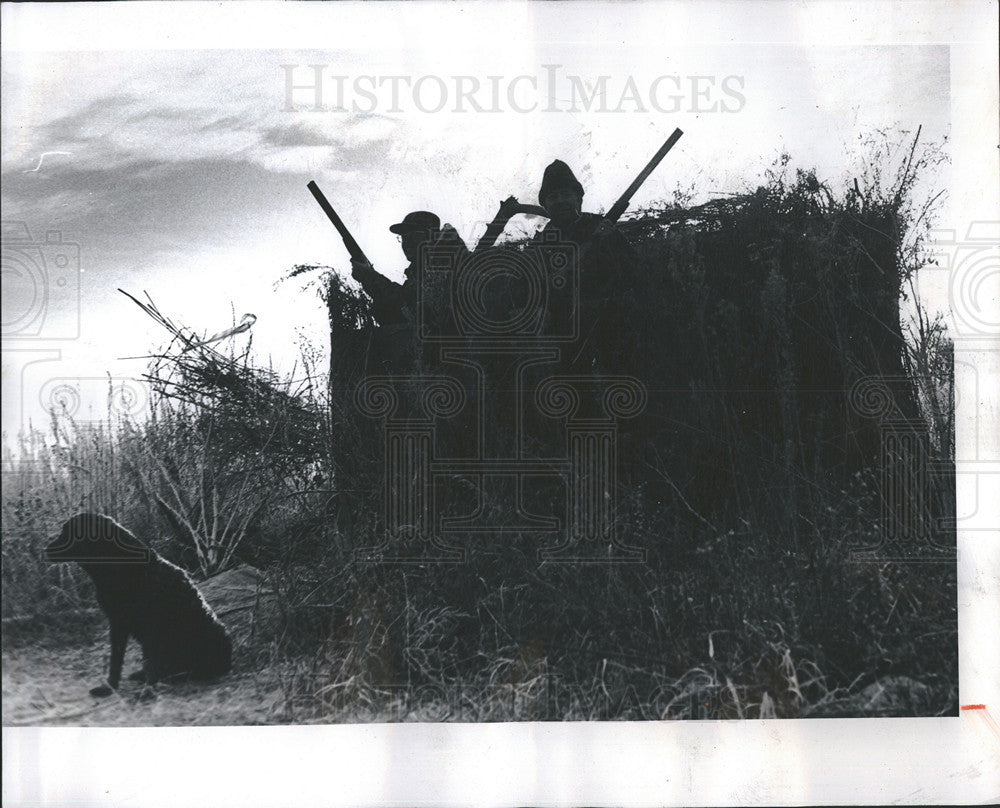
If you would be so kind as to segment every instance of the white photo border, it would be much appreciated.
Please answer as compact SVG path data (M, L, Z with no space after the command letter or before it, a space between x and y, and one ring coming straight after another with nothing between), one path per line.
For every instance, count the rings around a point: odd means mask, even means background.
M4 805L171 806L339 806L638 805L978 803L1000 799L1000 632L1000 518L997 361L976 362L981 401L962 399L957 417L958 512L974 514L959 533L960 716L951 718L768 720L716 722L444 724L138 729L3 728ZM951 51L951 219L959 231L971 222L999 220L997 2L879 2L674 3L667 8L691 43L745 41L760 44L949 44ZM323 48L325 31L312 23L329 10L318 4L250 3L100 3L92 4L3 4L4 50L63 50L229 48ZM417 37L448 19L457 36L479 36L501 18L511 30L529 30L534 15L597 14L600 4L426 3L419 6ZM373 36L383 15L416 11L388 3L351 9L343 35ZM614 37L615 15L651 13L652 3L616 7L604 30L573 27L566 36ZM996 338L956 343L956 350L985 351L995 360L1000 351Z

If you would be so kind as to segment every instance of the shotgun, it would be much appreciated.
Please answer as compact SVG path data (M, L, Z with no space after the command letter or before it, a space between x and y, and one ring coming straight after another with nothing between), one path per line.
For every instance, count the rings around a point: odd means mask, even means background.
M673 132L624 193L606 214L604 218L616 223L628 206L632 197L638 189L681 137L683 133L678 127Z
M306 185L331 222L339 232L352 259L370 264L370 262L352 235L317 185L313 180Z

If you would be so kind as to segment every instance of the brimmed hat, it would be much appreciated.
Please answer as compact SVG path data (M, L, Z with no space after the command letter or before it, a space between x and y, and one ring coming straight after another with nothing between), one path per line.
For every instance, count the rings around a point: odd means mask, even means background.
M539 193L539 202L544 205L544 199L548 193L558 189L566 189L575 190L581 197L585 194L583 187L567 164L557 158L544 171L542 183Z
M438 231L440 228L440 220L438 216L428 211L417 211L407 214L401 222L394 224L389 228L391 232L400 235L415 231Z

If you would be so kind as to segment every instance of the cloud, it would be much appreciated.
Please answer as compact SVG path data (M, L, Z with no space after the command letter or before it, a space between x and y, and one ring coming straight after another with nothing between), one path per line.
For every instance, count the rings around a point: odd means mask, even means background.
M127 94L100 97L89 102L82 108L75 112L57 117L38 126L39 134L55 142L68 143L86 142L113 132L127 122L139 102L137 97Z
M295 122L291 124L284 124L267 127L261 132L262 142L267 146L289 147L306 146L329 147L330 143L328 135L312 127L300 122Z
M5 208L18 217L80 232L82 237L106 244L154 244L167 239L191 246L213 242L221 232L268 218L268 206L305 182L301 173L274 174L254 162L221 158L199 158L188 160L163 161L146 159L101 166L64 161L58 165L45 165L39 173L4 172Z

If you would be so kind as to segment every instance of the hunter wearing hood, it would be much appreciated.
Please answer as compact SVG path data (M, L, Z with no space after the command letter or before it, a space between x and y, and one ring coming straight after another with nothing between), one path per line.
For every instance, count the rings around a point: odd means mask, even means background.
M595 251L602 258L612 258L616 264L619 260L635 261L635 251L613 223L598 214L581 212L584 188L566 163L557 159L545 168L538 200L551 220L536 237L536 242L556 230L561 239L572 242L585 249L587 255L593 255ZM602 270L611 270L611 266L602 266ZM588 263L585 254L584 261Z
M609 369L613 361L607 354L615 351L616 334L624 325L618 321L634 277L637 253L615 224L600 215L581 211L584 189L568 165L560 160L555 160L545 168L538 200L551 220L533 239L533 244L552 243L553 238L579 246L580 276L581 334L580 353L595 360L585 363L587 367ZM606 356L602 361L596 361L597 354Z

